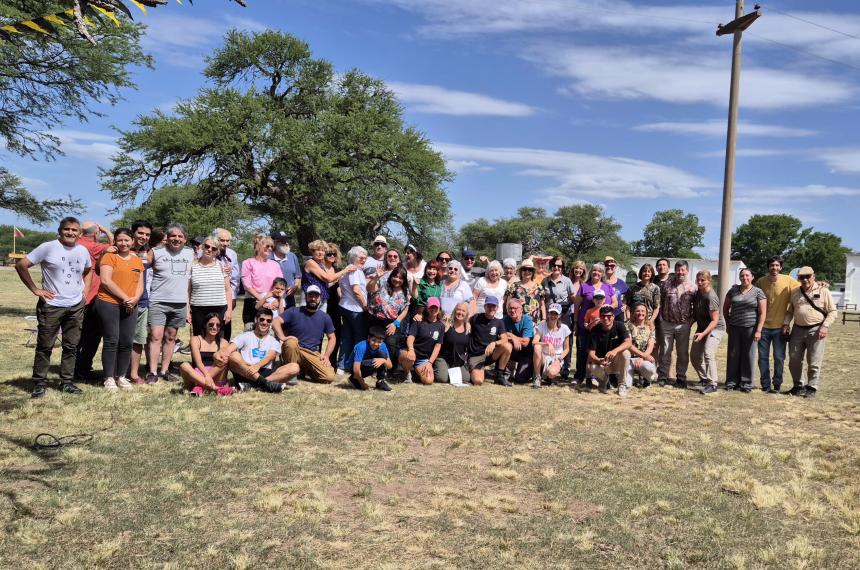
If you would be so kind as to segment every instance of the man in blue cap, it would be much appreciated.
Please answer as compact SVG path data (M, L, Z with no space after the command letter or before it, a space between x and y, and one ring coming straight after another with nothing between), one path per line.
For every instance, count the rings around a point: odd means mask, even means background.
M472 316L470 320L471 327L467 349L467 363L471 376L472 385L481 385L484 381L484 367L495 364L495 383L508 387L512 386L509 380L511 374L507 369L507 364L512 352L511 344L506 340L506 329L503 320L495 316L496 310L500 300L494 296L488 296L485 300L484 312Z
M476 283L479 278L485 275L486 269L479 267L475 267L476 252L472 249L467 247L463 249L462 263L463 269L461 276L462 279L468 283L470 287L474 289ZM480 261L487 264L488 260L485 256L480 256Z

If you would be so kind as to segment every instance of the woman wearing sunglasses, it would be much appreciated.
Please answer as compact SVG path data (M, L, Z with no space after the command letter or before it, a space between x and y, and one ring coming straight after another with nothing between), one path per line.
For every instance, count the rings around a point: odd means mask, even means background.
M220 244L212 237L207 237L202 242L200 246L201 255L192 263L191 276L189 283L189 291L190 305L187 320L192 326L192 336L204 335L205 331L204 326L207 315L214 313L218 315L224 323L230 322L232 318L232 289L230 285L230 274L225 272L222 264L215 259L220 250Z
M349 265L340 271L336 271L335 266L338 259L337 251L332 248L326 240L316 240L307 245L312 257L304 262L302 273L302 288L305 293L311 285L315 285L321 290L321 297L319 309L323 312L327 311L329 296L329 287L336 284L340 278L356 269L355 265Z
M180 365L180 372L185 388L194 396L201 396L205 393L212 392L225 396L233 394L233 388L228 386L227 371L228 359L225 350L229 345L228 341L222 338L223 321L217 312L211 312L202 319L204 332L193 336L191 340L191 349L192 363L185 362Z

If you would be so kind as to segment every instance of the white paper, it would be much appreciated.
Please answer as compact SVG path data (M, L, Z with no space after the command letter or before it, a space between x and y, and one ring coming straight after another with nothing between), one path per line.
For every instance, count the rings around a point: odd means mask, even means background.
M449 376L449 381L452 386L463 387L466 385L463 382L462 375L462 371L460 367L453 368L449 368L448 372Z

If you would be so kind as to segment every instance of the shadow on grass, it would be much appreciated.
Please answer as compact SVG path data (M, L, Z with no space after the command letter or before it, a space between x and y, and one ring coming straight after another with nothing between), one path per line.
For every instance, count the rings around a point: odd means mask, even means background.
M12 520L36 515L21 498L31 494L35 488L44 488L53 489L54 485L46 480L47 476L66 467L66 463L58 454L58 449L40 450L34 447L32 440L23 438L4 435L0 435L1 439L26 451L32 462L25 465L4 469L2 484L0 484L0 495L4 496L12 506Z
M21 307L13 307L0 305L0 317L20 317L22 320L22 326L25 324L23 320L24 317L35 315L35 306L23 308ZM35 320L31 323L35 326Z

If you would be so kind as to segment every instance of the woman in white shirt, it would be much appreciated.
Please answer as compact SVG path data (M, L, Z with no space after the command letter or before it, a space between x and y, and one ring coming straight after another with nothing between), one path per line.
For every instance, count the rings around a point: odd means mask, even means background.
M476 311L479 313L483 312L486 297L490 296L494 296L499 299L503 299L507 290L508 285L507 281L501 278L502 272L502 264L495 260L489 263L485 276L478 279L474 288L473 293L476 303ZM502 310L497 307L495 315L496 318L501 318L502 314Z

